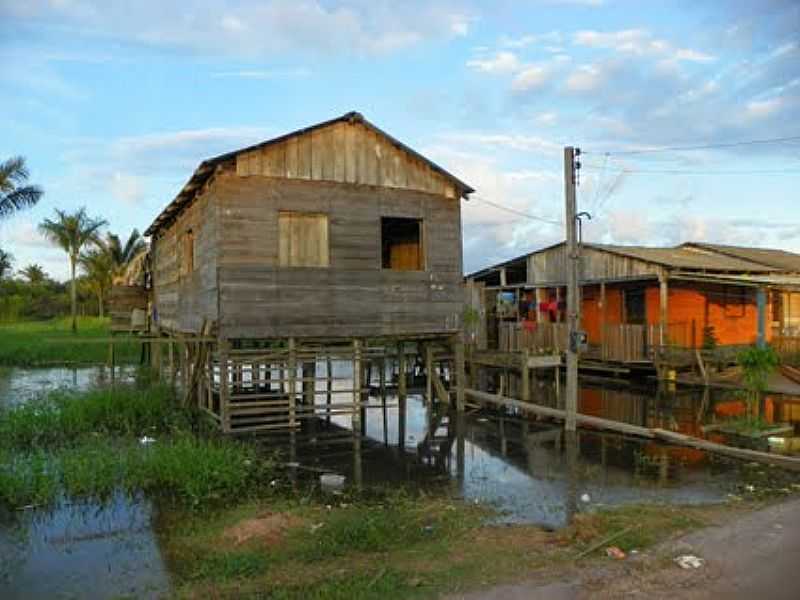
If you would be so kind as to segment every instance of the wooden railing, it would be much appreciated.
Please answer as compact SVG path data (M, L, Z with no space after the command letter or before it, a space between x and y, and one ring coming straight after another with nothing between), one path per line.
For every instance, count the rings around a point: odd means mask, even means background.
M500 322L498 328L498 351L514 352L526 349L535 351L544 350L559 352L566 350L567 340L567 323L537 323L527 327L517 322Z
M800 365L800 336L774 336L771 342L773 348L779 356L782 362L791 365Z

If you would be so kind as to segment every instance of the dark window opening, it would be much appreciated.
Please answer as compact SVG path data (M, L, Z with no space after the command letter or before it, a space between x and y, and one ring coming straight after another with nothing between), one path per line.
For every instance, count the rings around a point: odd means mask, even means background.
M625 303L626 323L642 325L646 324L646 314L645 291L644 289L625 290Z
M424 264L421 225L421 220L408 218L383 217L381 220L382 268L403 271L419 271L424 269Z

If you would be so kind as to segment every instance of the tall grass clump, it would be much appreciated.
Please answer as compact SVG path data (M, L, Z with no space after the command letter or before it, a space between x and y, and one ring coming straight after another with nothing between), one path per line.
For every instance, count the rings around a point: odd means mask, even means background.
M70 444L89 434L96 434L116 436L139 436L187 429L190 422L190 415L175 404L171 390L164 385L141 389L131 386L121 386L113 389L98 389L87 392L56 391L38 400L0 410L0 447L13 448L47 447Z
M257 455L254 447L226 439L203 439L187 434L179 434L147 445L131 440L85 439L81 444L52 450L11 453L7 451L0 452L0 503L13 508L30 504L45 505L56 501L61 494L71 498L82 497L107 498L119 489L130 493L143 492L151 497L163 499L189 508L214 506L226 501L236 501L262 494L269 487L267 482L273 477L273 462Z
M122 386L115 389L99 389L87 392L54 392L40 400L0 410L0 504L15 507L30 504L50 504L63 494L67 497L106 497L121 489L130 492L144 492L150 496L167 498L184 506L195 507L244 498L264 491L273 477L274 463L259 454L254 446L211 434L194 433L200 421L192 412L179 406L171 390L161 385L143 389L132 386Z

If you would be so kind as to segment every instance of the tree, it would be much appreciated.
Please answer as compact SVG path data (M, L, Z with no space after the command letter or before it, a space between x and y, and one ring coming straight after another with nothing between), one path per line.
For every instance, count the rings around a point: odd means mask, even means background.
M0 279L4 278L6 274L11 272L13 260L13 255L1 249L0 250Z
M143 238L137 229L133 229L124 245L122 243L120 237L115 234L109 233L106 238L104 245L111 258L114 268L113 279L117 280L125 278L126 274L133 263L138 260L147 249L147 245Z
M105 247L97 247L81 254L79 261L85 272L86 278L86 282L90 290L96 295L98 302L98 313L100 317L104 317L104 300L112 284L115 267L112 255Z
M33 263L18 272L19 274L25 278L31 285L38 285L43 283L48 278L41 265Z
M71 304L72 331L77 332L77 303L76 268L82 248L88 243L100 245L99 230L107 224L106 220L90 218L83 207L71 214L56 209L56 220L46 219L38 226L40 230L47 239L61 248L67 253L70 265L71 283L70 290Z
M0 163L0 218L6 217L24 208L31 207L39 201L44 192L38 186L30 185L25 185L29 175L24 158L17 156Z

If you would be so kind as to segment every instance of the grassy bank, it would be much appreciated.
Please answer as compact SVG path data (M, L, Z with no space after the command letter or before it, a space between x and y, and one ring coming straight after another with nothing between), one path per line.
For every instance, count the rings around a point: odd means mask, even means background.
M216 436L208 432L194 433L198 426L192 415L177 406L169 389L164 387L138 388L131 386L83 393L53 393L43 399L0 412L0 504L12 508L28 505L48 505L62 497L106 497L116 490L143 491L154 497L168 498L183 506L198 507L251 496L264 492L272 475L272 463L258 454L253 446ZM144 436L155 441L142 444Z
M613 542L625 550L642 550L670 536L708 524L718 515L720 508L652 506L635 506L578 517L572 526L558 532L549 532L535 526L483 526L486 511L454 500L393 494L378 501L334 502L330 505L269 505L250 503L210 516L174 516L162 525L162 548L177 580L177 598L380 599L432 598L479 587L530 578L538 573L550 577L603 555L605 545L584 557L580 555L611 535L630 528L630 532Z
M103 363L108 359L108 344L100 342L93 343L92 339L109 338L109 319L92 317L80 317L77 334L71 333L71 321L67 318L45 321L23 322L7 324L0 324L0 365L9 366L30 366ZM140 348L138 343L115 343L117 364L138 363Z

